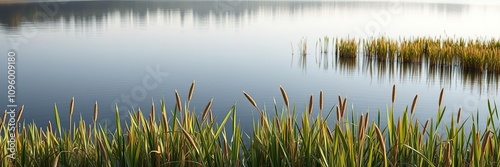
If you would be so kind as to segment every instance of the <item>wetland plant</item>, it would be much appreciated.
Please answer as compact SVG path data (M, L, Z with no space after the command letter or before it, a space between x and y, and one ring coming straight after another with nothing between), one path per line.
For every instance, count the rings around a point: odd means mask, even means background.
M437 38L425 37L403 38L396 40L382 36L377 38L372 38L360 40L361 46L365 57L369 60L375 59L381 62L391 62L396 60L400 63L425 64L442 68L446 67L451 68L456 65L463 70L468 71L483 72L487 71L491 73L500 73L500 41L494 38L490 39L473 39L442 37ZM334 46L335 55L341 58L356 58L358 51L358 42L353 38L335 38ZM327 52L328 46L328 39L326 36L323 41L320 38L321 48L322 52Z
M33 123L20 122L21 114L17 118L17 128L12 131L5 124L0 125L0 151L4 156L0 158L1 166L387 166L498 166L500 162L500 139L498 123L499 117L496 105L488 103L488 111L483 111L487 116L481 130L478 123L483 121L477 116L466 119L460 108L457 113L449 111L443 104L444 89L436 99L437 105L436 116L427 120L419 120L415 118L416 109L419 96L414 96L412 104L397 113L394 107L397 93L394 85L392 89L392 101L384 112L356 112L352 109L348 109L347 97L338 96L338 103L328 110L323 109L323 91L320 91L318 101L314 101L315 95L310 95L308 104L301 111L291 104L284 88L280 87L284 102L283 107L274 102L274 111L268 112L266 108L261 108L258 104L246 91L242 93L256 110L242 112L257 112L257 117L249 133L243 132L239 123L235 104L219 119L212 116L211 108L213 100L209 101L202 112L197 112L190 104L194 88L193 82L186 102L182 103L179 93L175 92L175 106L168 110L165 101L161 100L157 108L153 102L148 115L140 108L129 112L124 122L118 106L114 110L115 124L111 126L97 122L98 104L95 102L93 119L88 124L82 117L69 129L62 128L59 116L59 108L54 104L54 110L56 130L53 129L51 121L45 128ZM9 158L8 144L10 140L9 131L13 133L16 149L15 159ZM6 116L5 111L2 118L4 124ZM386 118L382 119L380 114L385 114Z
M338 56L341 58L356 58L358 51L358 44L356 40L357 39L351 38L352 39L346 38L348 39L340 39L338 43Z

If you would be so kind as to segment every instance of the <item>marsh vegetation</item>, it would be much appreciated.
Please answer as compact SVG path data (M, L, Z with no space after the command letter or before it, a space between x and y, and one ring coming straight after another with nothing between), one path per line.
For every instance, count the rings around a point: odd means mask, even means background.
M333 45L335 51L331 53L340 58L355 58L359 55L365 56L367 61L375 60L379 62L389 62L408 63L428 65L430 67L446 67L459 66L462 70L470 72L491 73L500 73L500 41L494 38L488 39L475 39L443 37L438 37L434 38L428 37L421 37L392 39L387 37L382 36L373 38L358 40L354 38L332 38L335 42ZM320 47L321 53L328 53L329 36L317 41L316 47ZM306 49L306 44L301 40L300 44Z
M496 105L488 103L488 111L481 111L489 114L487 120L480 120L475 116L463 116L461 110L447 118L445 113L449 112L443 104L444 89L437 98L436 116L427 120L419 120L414 117L419 95L415 96L411 105L407 106L399 117L394 116L394 106L397 94L395 85L392 90L392 99L386 111L359 113L346 106L348 99L339 95L337 105L325 109L323 91L318 92L320 97L311 95L307 106L302 110L298 109L290 101L284 88L280 87L283 100L282 106L275 103L271 111L261 107L246 91L242 93L256 110L250 111L237 111L236 105L231 106L223 118L213 118L211 107L213 101L211 99L200 113L190 106L194 89L193 82L185 102L181 100L179 93L175 91L175 107L167 110L165 101L160 101L158 108L153 102L147 112L140 109L129 112L127 121L122 122L119 107L115 112L115 128L104 126L96 122L99 112L98 102L95 103L93 119L88 122L81 118L68 130L60 123L59 108L54 104L54 124L50 121L47 127L40 127L35 124L22 121L22 110L17 119L15 134L17 151L16 159L2 157L1 166L397 166L411 164L422 166L498 166L500 157L500 138L498 124L499 117ZM259 118L254 120L253 130L246 133L241 130L237 115L241 112L258 112ZM7 154L6 144L8 140L7 126L0 127L0 149L3 155ZM72 98L69 110L71 119L75 102ZM486 121L484 129L479 129L479 121ZM387 120L381 120L381 115L385 115ZM7 117L5 113L2 118L4 123Z

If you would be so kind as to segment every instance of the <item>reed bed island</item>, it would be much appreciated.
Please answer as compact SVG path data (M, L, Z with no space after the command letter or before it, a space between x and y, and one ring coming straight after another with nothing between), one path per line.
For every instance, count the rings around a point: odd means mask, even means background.
M329 47L334 48L332 52L337 58L345 60L355 58L359 55L364 56L368 61L374 60L380 62L392 62L418 64L423 64L435 67L448 67L457 66L466 72L493 73L497 74L500 73L500 40L493 38L488 39L484 38L482 39L442 37L418 37L408 38L402 37L395 39L383 36L364 39L357 39L349 37L345 38L330 38L326 36L316 41L316 50L319 50L323 53L328 53ZM307 46L302 38L298 47L301 55L307 55Z
M377 114L361 113L348 109L347 99L338 95L338 105L325 109L322 90L318 96L311 95L307 106L302 110L297 110L288 99L285 89L280 87L283 99L283 106L274 105L274 110L268 111L255 101L251 96L251 92L242 92L255 109L251 111L236 111L236 104L230 108L225 116L220 118L213 117L210 100L202 111L194 111L190 105L194 89L194 82L184 102L175 90L176 103L174 108L167 109L164 101L160 101L159 106L153 103L148 110L129 111L129 119L122 123L119 107L115 111L115 129L97 123L99 111L98 103L95 104L93 118L89 123L81 118L68 129L63 127L59 116L60 108L54 106L54 120L44 127L22 121L22 113L29 114L23 107L19 113L15 133L16 154L14 159L4 156L9 154L7 147L9 135L5 121L7 117L4 113L0 133L1 166L407 166L500 166L500 135L498 125L499 116L496 106L488 104L489 110L479 112L488 114L487 120L480 120L473 116L462 120L461 112L448 118L444 118L445 112L449 112L442 104L444 89L436 100L438 104L435 117L424 120L418 120L414 118L418 95L414 97L413 103L406 108L399 117L395 117L393 108L396 98L396 86L392 91L392 101L387 109ZM254 120L253 130L249 132L242 132L237 116L238 112L259 112L260 118ZM69 110L71 121L75 102L72 98ZM479 121L485 122L484 129L478 129ZM387 120L381 120L381 114L386 114Z

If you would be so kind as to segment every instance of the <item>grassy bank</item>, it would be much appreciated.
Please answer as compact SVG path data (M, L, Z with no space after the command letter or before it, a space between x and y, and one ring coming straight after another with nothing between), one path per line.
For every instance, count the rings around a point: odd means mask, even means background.
M176 103L175 108L167 109L163 100L158 107L153 103L147 111L131 111L126 123L120 122L120 112L118 106L115 111L116 127L112 129L97 123L99 108L95 103L93 120L89 123L80 118L72 127L66 129L61 126L58 107L54 106L55 119L46 128L20 122L22 113L17 120L18 125L15 131L16 159L7 158L8 127L4 124L7 116L3 115L3 123L0 129L0 152L4 155L0 160L1 166L498 166L500 158L500 137L498 125L498 110L492 105L489 109L489 117L486 121L485 129L478 129L479 120L473 117L460 121L461 115L443 118L446 108L442 106L443 91L437 100L439 105L436 111L436 117L426 120L418 120L414 118L415 107L419 96L415 96L413 103L405 109L400 117L395 118L393 108L396 97L395 86L392 93L392 103L387 110L374 116L367 113L356 113L347 109L347 98L338 97L338 104L330 109L325 109L323 105L323 91L319 92L319 98L311 95L307 106L299 112L289 101L285 89L281 88L284 106L274 106L274 111L267 111L259 106L247 92L242 93L260 114L260 118L254 121L253 132L243 133L238 123L236 106L232 106L225 116L217 119L213 117L211 109L212 101L208 102L203 111L193 111L190 105L194 89L194 82L185 101L175 91ZM72 99L69 111L71 120L75 101ZM386 114L388 120L380 120L380 114ZM467 121L473 126L464 126Z

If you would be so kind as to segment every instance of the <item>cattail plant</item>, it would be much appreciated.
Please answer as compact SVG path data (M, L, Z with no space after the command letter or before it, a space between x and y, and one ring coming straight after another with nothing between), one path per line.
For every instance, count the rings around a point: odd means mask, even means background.
M176 99L170 110L162 99L157 107L152 101L151 106L151 115L159 107L161 111L162 121L153 121L153 117L144 117L141 109L131 110L123 125L118 105L115 104L115 126L110 126L96 122L98 110L97 101L94 106L93 124L89 125L82 118L75 123L71 141L67 129L61 126L57 107L54 103L55 125L58 131L53 131L51 119L46 127L39 127L34 123L20 124L15 137L16 159L11 159L5 156L0 159L0 166L172 166L336 166L498 166L500 157L500 139L498 135L498 111L495 105L488 103L487 114L486 122L475 117L463 120L459 119L464 116L460 108L456 119L452 113L448 123L442 123L446 111L443 105L444 89L440 92L436 117L429 118L423 125L414 117L418 94L414 98L411 107L403 110L401 114L395 114L394 107L387 107L386 125L380 121L380 111L375 121L369 120L370 112L360 113L353 110L347 111L347 99L339 95L336 110L324 111L326 116L311 117L313 106L319 104L321 112L325 94L320 90L320 101L314 102L312 94L302 111L297 111L295 107L288 110L290 103L283 87L279 87L285 102L282 107L274 106L274 115L268 115L265 107L259 108L257 102L245 91L242 95L259 111L260 116L246 133L237 122L242 118L237 116L236 105L232 106L220 119L213 117L211 108L214 99L209 101L202 113L193 112L189 105L184 106L181 116L180 99L176 91ZM5 155L9 155L7 144L10 138L7 128L3 126L0 132L0 152ZM337 112L337 122L331 123L328 117L333 112ZM393 85L392 99L386 103L396 103L396 89ZM5 111L1 121L5 123L8 116ZM167 118L167 110L172 111ZM22 110L29 113L28 108ZM23 117L19 116L13 122ZM301 116L294 115L301 112Z

